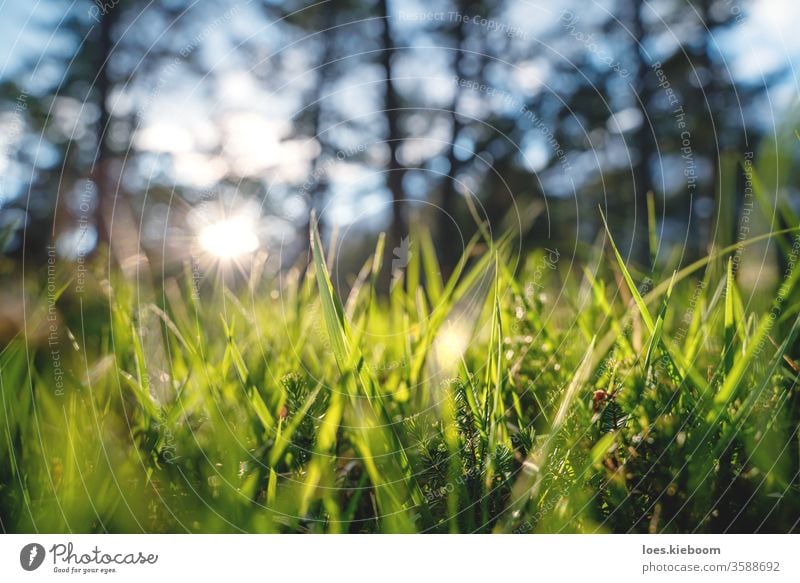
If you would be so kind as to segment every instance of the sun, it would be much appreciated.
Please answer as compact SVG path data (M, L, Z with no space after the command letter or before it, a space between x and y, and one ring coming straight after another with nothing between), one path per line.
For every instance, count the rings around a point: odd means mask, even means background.
M256 221L247 217L237 216L238 217L224 218L211 222L200 229L198 236L198 241L202 249L208 253L220 259L234 259L253 253L259 246L259 241L256 231Z
M260 236L262 220L260 209L255 201L233 198L226 200L208 201L194 208L189 214L188 221L193 231L193 246L201 256L212 262L221 266L229 264L245 265L242 261L262 247Z

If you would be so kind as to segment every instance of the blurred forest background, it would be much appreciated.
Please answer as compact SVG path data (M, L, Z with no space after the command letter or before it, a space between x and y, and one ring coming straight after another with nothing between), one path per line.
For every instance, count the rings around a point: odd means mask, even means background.
M609 0L592 2L337 0L318 2L239 0L201 3L196 0L9 1L0 10L0 226L4 279L46 264L50 244L62 260L79 262L110 247L112 261L132 273L146 264L158 275L181 269L190 258L199 212L244 213L257 222L258 245L272 274L307 257L309 214L315 208L325 238L336 236L341 246L336 273L342 285L374 247L378 231L388 232L387 253L401 249L413 221L430 227L445 270L453 265L476 228L475 213L495 232L518 228L525 246L554 248L561 257L578 258L603 234L597 206L603 207L624 255L644 273L656 263L704 256L711 245L732 243L740 231L734 220L749 194L748 161L759 160L760 180L769 198L797 201L795 133L797 83L792 61L800 52L796 30L800 8L794 0ZM647 251L647 193L652 191L659 242L657 253ZM763 216L762 231L781 227L778 213L772 226Z

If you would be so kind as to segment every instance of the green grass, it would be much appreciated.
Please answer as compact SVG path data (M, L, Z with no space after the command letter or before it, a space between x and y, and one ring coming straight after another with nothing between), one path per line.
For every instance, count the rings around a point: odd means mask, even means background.
M516 260L510 235L493 242L479 232L448 279L442 278L431 236L419 227L412 233L409 264L388 295L379 293L383 238L344 298L331 281L322 242L312 227L310 266L285 273L278 281L252 274L249 280L226 284L209 270L199 296L193 293L191 267L154 284L128 282L94 262L86 294L76 295L66 270L55 277L64 292L49 296L39 280L40 296L27 303L27 329L0 352L1 410L0 515L3 531L92 532L616 532L797 531L800 512L797 363L800 268L786 270L772 290L757 289L756 299L739 288L730 259L741 245L719 249L689 267L665 266L648 281L629 267L610 236L594 252L601 268L569 269L566 258L551 265L541 250ZM780 233L788 254L800 231L796 227ZM53 349L63 376L63 392L56 389ZM57 320L49 320L48 299L56 301ZM774 233L744 242L744 246L775 239ZM46 342L51 323L58 342Z

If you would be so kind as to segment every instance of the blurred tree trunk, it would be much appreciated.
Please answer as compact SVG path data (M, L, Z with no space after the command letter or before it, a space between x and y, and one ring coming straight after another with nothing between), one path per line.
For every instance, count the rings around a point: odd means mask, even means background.
M336 12L333 0L323 3L319 10L315 29L320 31L322 39L322 48L318 64L319 68L319 80L314 86L312 97L313 107L311 129L311 135L318 141L320 148L319 154L313 158L311 169L311 175L313 182L307 192L309 210L317 210L316 219L318 229L322 232L325 218L320 212L321 203L327 189L327 179L324 175L323 168L324 155L330 149L325 138L320 135L323 129L323 124L325 92L329 86L333 66L331 62L335 60L335 20ZM303 256L310 260L309 233L310 223L307 219L300 228L298 239L300 246L297 260L301 261Z
M723 110L725 104L720 101L721 89L717 81L717 66L711 58L710 51L714 50L714 32L708 28L711 24L711 2L707 0L700 0L698 13L706 30L703 41L694 57L695 69L693 73L698 86L698 101L703 104L709 126L708 130L701 138L701 148L707 151L700 151L708 163L709 173L707 178L708 194L719 206L730 193L723 193L723 184L721 170L721 152L724 147L722 129L718 124L715 115L715 109ZM695 228L705 228L706 232L696 232L697 250L698 255L703 255L714 236L710 222L690 221ZM698 76L697 70L707 72L707 80ZM703 190L696 194L704 194Z
M441 245L442 255L440 259L442 268L445 276L450 273L458 261L461 250L459 243L462 237L458 230L459 226L457 204L458 196L456 182L460 164L456 151L456 142L464 126L459 118L458 107L460 90L458 86L454 90L453 98L450 106L451 130L447 154L448 168L448 175L443 182L437 233ZM459 19L454 31L455 37L455 51L453 61L453 68L455 76L459 79L464 78L463 55L465 39L465 29L466 25L463 19ZM459 12L464 13L463 1L459 1L455 4Z
M403 186L404 169L397 157L402 141L400 126L399 98L394 86L393 78L394 74L392 63L395 47L391 29L387 0L378 0L379 14L383 21L381 63L385 77L384 88L384 113L387 125L387 143L390 155L388 164L386 181L392 197L392 216L389 237L386 247L387 251L388 264L384 262L384 273L389 271L391 263L392 250L396 247L400 246L403 239L407 234L407 227L402 203L404 199Z
M98 236L98 243L110 245L111 221L114 203L113 198L113 182L110 175L111 152L107 137L109 132L110 112L108 107L112 84L108 71L113 49L112 31L117 21L119 10L112 9L102 16L98 25L98 35L96 59L96 74L97 104L99 111L96 134L96 155L92 170L92 178L96 185L98 198L95 210L95 226Z
M633 82L636 104L642 120L633 137L633 143L637 154L633 168L635 224L631 233L631 257L648 272L652 270L651 254L649 247L647 196L653 189L653 185L650 164L655 152L651 123L647 108L653 97L652 87L648 82L650 66L642 46L645 40L646 34L642 13L647 5L636 0L631 0L628 8L631 14L631 32L635 41L634 51L636 62L635 76Z
M121 191L121 165L115 158L110 141L112 115L109 106L114 83L109 71L109 66L115 47L113 34L122 8L118 7L103 14L98 25L96 75L94 83L97 90L97 104L99 111L96 135L96 155L90 174L97 187L97 202L94 219L99 245L108 245L109 255L129 278L137 277L141 282L150 277L148 259L142 249L138 221L130 200Z

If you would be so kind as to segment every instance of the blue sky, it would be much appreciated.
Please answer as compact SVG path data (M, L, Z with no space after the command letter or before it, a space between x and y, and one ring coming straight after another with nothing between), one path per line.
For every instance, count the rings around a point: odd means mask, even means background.
M736 0L718 0L719 10L729 10L735 15L740 13L739 5L746 7L742 22L731 33L719 39L724 50L731 59L732 69L738 77L751 78L782 64L800 59L800 37L797 33L797 25L800 21L800 3L796 0L756 0L752 2L740 2ZM58 23L64 11L53 9L57 6L74 6L77 14L83 11L79 7L84 5L88 15L89 2L63 2L56 3L51 0L0 0L0 77L18 72L23 58L38 57L39 53L50 37L50 29ZM558 3L521 1L508 11L508 18L518 22L533 21L530 32L534 34L543 30L549 20L555 21L562 10L554 10ZM423 4L405 0L396 4L408 5L408 10L424 10ZM532 12L541 17L536 19L521 19L522 14ZM565 7L573 6L573 1L566 1L559 4ZM598 2L598 6L608 3Z

